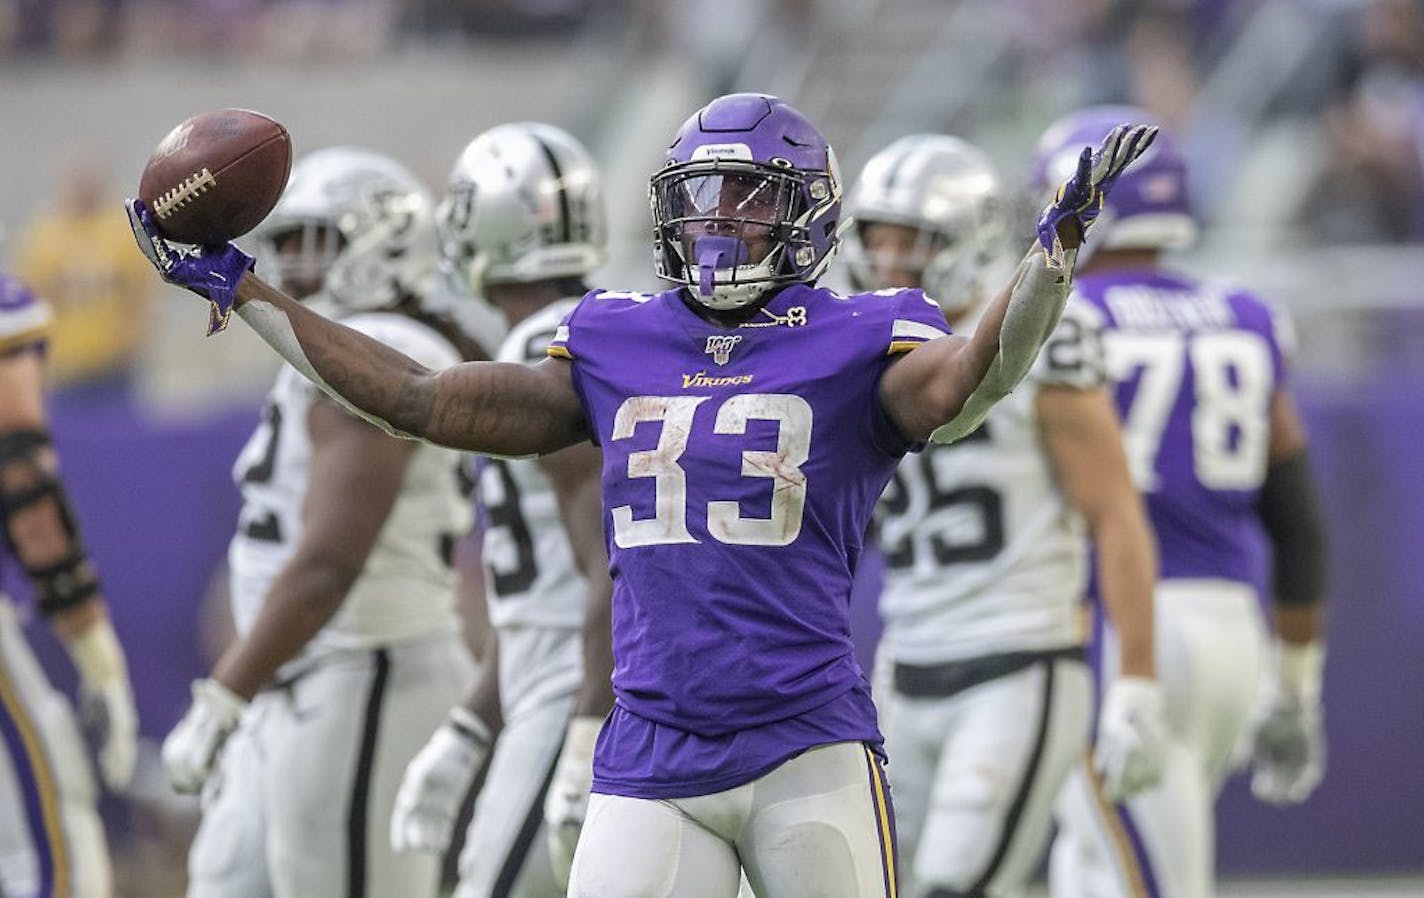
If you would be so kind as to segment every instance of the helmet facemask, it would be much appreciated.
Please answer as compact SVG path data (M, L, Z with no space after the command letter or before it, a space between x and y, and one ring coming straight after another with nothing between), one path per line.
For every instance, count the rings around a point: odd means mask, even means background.
M918 287L951 318L959 318L983 301L988 278L1004 253L1007 222L998 175L988 156L966 141L947 135L918 134L905 136L881 150L866 163L852 191L848 209L856 224L847 239L851 278L858 290Z
M832 252L817 257L810 228L820 226L825 208L840 201L834 179L823 172L803 172L789 165L710 157L668 166L651 180L651 200L655 225L655 252L659 276L683 283L699 303L718 311L740 309L756 302L770 289L788 284L812 281L824 271Z
M272 260L273 281L275 285L298 300L306 300L319 294L323 290L329 272L346 245L346 238L332 221L310 219L287 221L276 227L264 232L260 240L262 257Z

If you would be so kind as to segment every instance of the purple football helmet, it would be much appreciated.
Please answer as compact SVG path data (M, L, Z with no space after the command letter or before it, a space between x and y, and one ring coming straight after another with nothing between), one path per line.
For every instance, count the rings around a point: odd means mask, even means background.
M1181 249L1194 243L1198 229L1188 201L1185 162L1173 139L1164 131L1159 133L1152 145L1117 178L1091 234L1079 256L1081 262L1092 249ZM1079 155L1085 146L1097 146L1113 127L1123 123L1154 123L1153 117L1138 109L1126 106L1096 106L1077 111L1056 121L1043 133L1036 150L1032 175L1033 188L1041 194L1048 194L1073 174Z
M744 93L719 97L684 122L668 151L665 166L650 181L656 272L661 278L685 285L697 300L713 310L739 309L758 301L768 290L790 283L813 283L827 268L837 247L842 188L834 153L821 133L800 113L776 97Z

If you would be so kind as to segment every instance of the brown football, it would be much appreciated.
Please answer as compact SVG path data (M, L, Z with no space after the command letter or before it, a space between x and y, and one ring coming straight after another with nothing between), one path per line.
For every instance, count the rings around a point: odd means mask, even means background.
M292 162L292 142L286 128L266 115L248 110L230 108L202 113L178 125L160 143L148 161L141 178L139 196L150 207L164 236L179 242L205 244L225 243L252 230L270 213L285 189Z

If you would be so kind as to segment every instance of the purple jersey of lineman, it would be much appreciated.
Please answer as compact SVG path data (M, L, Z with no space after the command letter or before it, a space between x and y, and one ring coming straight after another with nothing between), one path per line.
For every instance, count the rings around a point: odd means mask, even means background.
M895 355L947 332L940 311L917 290L842 297L826 289L795 284L782 290L753 318L739 327L719 327L696 314L673 289L656 295L592 292L569 314L548 353L573 360L573 381L603 456L604 521L613 581L614 690L618 701L596 745L594 791L644 798L684 797L721 791L754 779L808 747L842 741L881 742L867 682L852 653L848 598L873 506L909 445L878 402L878 380Z
M1101 315L1104 352L1110 379L1116 384L1116 404L1123 423L1128 458L1158 538L1162 579L1218 577L1253 584L1261 564L1256 503L1266 470L1272 396L1284 380L1291 340L1287 323L1269 305L1245 292L1214 288L1174 275L1148 269L1078 276L1074 287Z

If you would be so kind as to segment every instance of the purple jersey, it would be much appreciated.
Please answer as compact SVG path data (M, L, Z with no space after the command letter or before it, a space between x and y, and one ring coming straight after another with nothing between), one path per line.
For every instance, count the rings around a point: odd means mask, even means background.
M1133 477L1143 493L1158 540L1162 579L1209 577L1253 583L1260 562L1255 505L1266 472L1272 396L1285 377L1289 328L1269 305L1247 293L1207 286L1181 277L1147 269L1080 276L1074 287L1100 313L1108 375L1114 383Z
M746 782L807 747L834 741L879 739L874 710L851 644L847 606L864 534L876 500L908 448L878 400L879 378L894 356L946 332L940 311L917 291L842 297L828 290L796 285L780 291L755 318L734 329L709 323L685 305L676 290L653 295L592 292L566 318L548 351L572 359L574 383L603 456L604 520L613 579L614 687L619 705L599 741L594 789L641 797L675 797L718 791Z

